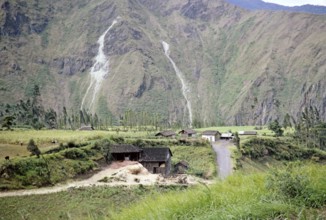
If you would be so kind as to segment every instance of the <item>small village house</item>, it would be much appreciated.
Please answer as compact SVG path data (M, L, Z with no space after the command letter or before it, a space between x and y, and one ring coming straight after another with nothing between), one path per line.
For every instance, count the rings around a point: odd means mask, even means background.
M182 130L178 133L182 135L182 137L196 137L197 132L195 130L191 129L184 129Z
M141 150L140 148L133 145L123 144L119 145L114 145L110 147L110 152L113 160L116 161L121 161L128 160L135 161L139 161L140 157Z
M168 130L166 131L162 131L156 134L155 136L158 137L174 138L176 137L176 133L174 131Z
M141 157L140 162L150 173L157 174L159 173L165 176L168 176L171 172L171 160L172 154L171 150L167 147L159 147L157 148L143 148L142 154Z
M219 131L207 130L208 131L204 131L202 134L202 138L207 140L211 142L214 142L218 140L219 138L220 140L221 133Z
M90 126L83 126L78 129L81 131L93 131L94 129L94 127Z
M157 174L161 174L167 177L171 172L171 160L172 154L171 150L167 147L147 148L140 148L136 146L132 145L124 144L119 145L114 145L110 147L110 151L113 161L123 161L127 160L136 161L140 162L150 173Z

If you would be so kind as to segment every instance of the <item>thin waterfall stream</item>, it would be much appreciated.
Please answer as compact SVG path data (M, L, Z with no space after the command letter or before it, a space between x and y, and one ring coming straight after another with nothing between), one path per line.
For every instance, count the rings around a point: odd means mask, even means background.
M191 128L193 121L193 120L191 104L189 97L190 89L186 82L184 74L182 73L176 65L172 58L170 56L170 45L164 41L162 41L162 45L166 56L169 60L173 67L175 72L181 83L182 87L182 93L186 101L186 105L188 110L189 116L189 122Z
M113 20L112 24L109 27L99 38L97 42L99 45L98 52L95 58L95 62L91 68L90 74L91 78L90 83L82 100L81 109L85 109L86 108L91 111L94 111L94 106L95 100L101 87L102 83L106 76L109 72L109 60L107 56L105 55L104 50L104 43L105 37L107 34L113 27L118 21L117 19ZM90 101L85 99L90 98ZM85 105L88 104L87 106Z

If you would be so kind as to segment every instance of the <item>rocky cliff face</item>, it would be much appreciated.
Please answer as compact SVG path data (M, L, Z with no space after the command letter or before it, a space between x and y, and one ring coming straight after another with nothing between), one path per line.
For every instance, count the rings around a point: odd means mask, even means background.
M273 119L283 117L287 112L296 117L305 105L316 105L325 120L326 116L326 45L326 30L325 15L315 15L280 12L249 12L222 1L210 0L183 0L162 2L158 0L116 1L95 0L42 2L36 1L0 1L1 9L0 38L0 85L1 103L10 102L30 96L30 90L34 84L40 85L43 100L46 104L59 110L66 106L76 110L80 108L82 98L90 82L89 73L98 49L97 40L117 16L120 20L105 37L104 52L109 59L110 67L96 101L98 107L96 111L103 113L103 107L116 116L129 109L158 113L167 124L178 122L187 124L188 114L180 83L171 64L165 55L161 44L163 40L170 44L170 56L184 75L190 87L190 98L194 114L194 121L205 125L220 124L264 124Z

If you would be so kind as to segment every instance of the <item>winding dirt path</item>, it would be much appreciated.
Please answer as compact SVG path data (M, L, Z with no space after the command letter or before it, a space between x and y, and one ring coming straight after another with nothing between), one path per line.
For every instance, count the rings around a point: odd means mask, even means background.
M24 196L29 195L36 195L56 193L58 192L65 191L75 188L87 187L100 186L119 186L123 185L128 186L143 184L141 185L151 185L155 184L166 185L189 184L197 184L200 182L209 184L208 180L207 182L203 181L195 177L189 176L187 175L182 177L183 179L186 178L186 183L180 183L180 179L176 178L165 178L158 174L152 174L147 171L142 165L137 162L127 161L123 162L116 162L105 168L101 171L95 174L89 178L85 180L81 180L73 181L63 184L59 184L51 187L46 187L35 189L24 190L20 190L5 192L0 192L0 197ZM108 182L99 182L99 180L104 180L102 179L106 178Z
M224 179L232 173L232 165L231 154L229 148L229 147L233 145L230 141L222 140L215 142L212 143L212 146L217 155L218 175L221 179Z

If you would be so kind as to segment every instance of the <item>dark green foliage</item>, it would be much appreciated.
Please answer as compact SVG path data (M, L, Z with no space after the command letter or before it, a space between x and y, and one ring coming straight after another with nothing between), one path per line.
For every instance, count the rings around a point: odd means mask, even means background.
M48 128L52 129L57 128L57 113L52 109L50 109L46 112L45 113L44 120L47 125Z
M112 158L111 159L110 146L111 145L114 143L110 140L108 139L104 139L99 142L95 144L94 148L96 148L100 150L107 163L110 163Z
M318 109L315 107L309 106L311 107L306 107L297 121L293 120L295 125L295 129L294 138L307 147L311 148L316 147L314 148L319 148L323 150L326 150L326 123L321 120L320 118Z
M301 169L300 163L291 163L284 169L273 169L267 177L266 182L267 189L275 193L277 197L283 198L287 200L291 200L296 203L310 207L316 208L324 206L326 203L326 187L319 187L319 183L315 184L311 178L311 174L306 170ZM324 178L317 181L326 181L325 177L321 177Z
M15 126L15 124L14 120L17 119L13 116L8 116L4 117L2 124L2 127L8 129L6 130L10 130L11 129L14 124Z
M79 159L84 159L88 156L87 155L83 150L76 148L71 148L73 149L67 149L65 150L61 153L65 158L70 159L74 159L72 160Z
M314 158L318 161L322 161L326 159L326 152L316 148L312 149L300 146L295 145L294 143L289 140L276 139L260 138L252 138L242 144L241 152L244 156L248 156L254 159L261 158L267 156L271 156L278 160L285 160L308 159L314 159Z
M38 147L35 143L33 139L31 139L28 144L27 146L27 150L32 154L30 155L37 155L35 156L40 157L41 152Z
M283 122L283 126L285 129L289 127L292 127L291 118L289 114L287 113L284 118Z
M240 150L240 138L238 134L238 132L235 132L233 141L238 150Z
M280 125L278 121L279 120L274 120L273 122L269 123L268 128L268 129L273 131L274 132L276 137L284 136L283 135L283 133L284 131Z

